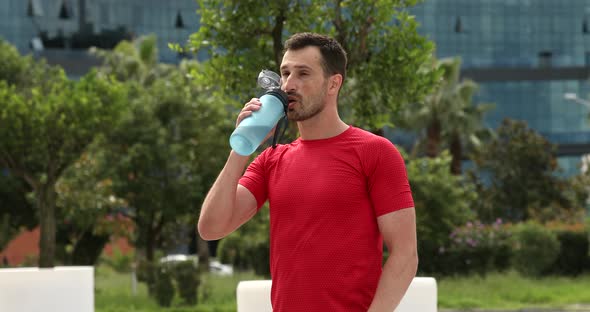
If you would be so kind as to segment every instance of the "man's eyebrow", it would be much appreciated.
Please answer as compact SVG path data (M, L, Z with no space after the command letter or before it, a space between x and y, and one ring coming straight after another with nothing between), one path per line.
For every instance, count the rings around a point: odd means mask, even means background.
M300 64L296 65L293 65L294 69L305 69L309 70L313 69L309 66L304 64ZM288 66L284 65L279 69L284 70L286 70Z

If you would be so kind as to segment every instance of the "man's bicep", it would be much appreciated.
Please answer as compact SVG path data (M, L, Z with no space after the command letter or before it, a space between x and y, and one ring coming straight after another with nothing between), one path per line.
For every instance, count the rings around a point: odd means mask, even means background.
M242 185L238 184L236 195L236 212L234 215L232 222L238 227L245 223L255 215L257 211L258 206L257 201L255 197L247 188Z
M379 229L390 253L395 249L411 251L416 249L417 240L416 235L416 217L414 207L405 208L381 215L377 218Z

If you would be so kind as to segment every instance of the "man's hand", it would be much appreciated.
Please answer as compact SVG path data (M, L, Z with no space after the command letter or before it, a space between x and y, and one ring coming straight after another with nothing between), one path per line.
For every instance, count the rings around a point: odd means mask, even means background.
M237 118L236 123L236 127L246 118L251 115L252 115L253 112L260 110L262 103L258 98L253 98L248 102L246 103L240 112ZM276 129L276 125L267 135L263 141L264 142L268 140L274 133Z

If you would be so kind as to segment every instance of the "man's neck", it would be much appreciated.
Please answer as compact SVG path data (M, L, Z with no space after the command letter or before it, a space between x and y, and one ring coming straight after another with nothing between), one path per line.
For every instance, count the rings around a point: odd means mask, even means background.
M347 130L349 126L341 120L337 113L337 112L324 111L306 121L301 121L297 123L301 139L304 140L314 140L330 138L338 135Z

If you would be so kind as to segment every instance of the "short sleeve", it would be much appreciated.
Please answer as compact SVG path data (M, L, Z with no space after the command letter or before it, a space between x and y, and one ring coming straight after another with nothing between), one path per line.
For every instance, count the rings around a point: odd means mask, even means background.
M247 188L254 196L257 202L257 210L259 210L267 199L268 194L267 183L267 178L265 170L265 166L267 154L266 150L257 156L253 162L249 165L244 174L239 180L239 184Z
M369 193L376 216L381 216L388 213L402 209L414 207L414 203L404 161L400 153L394 145L389 141L383 138L379 138L376 142L371 142L370 152L365 154L369 160L367 164Z

